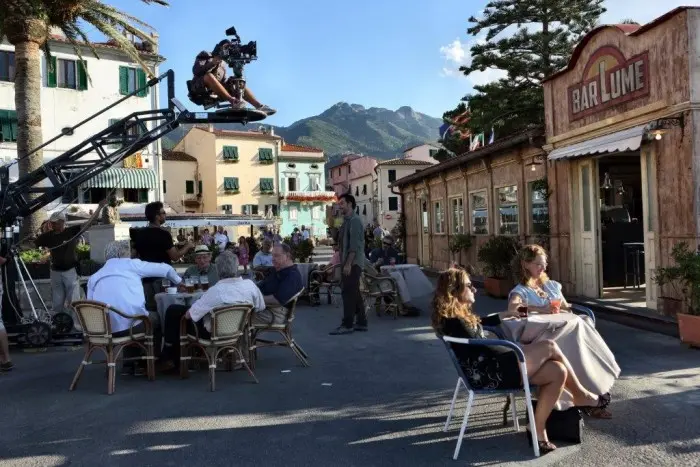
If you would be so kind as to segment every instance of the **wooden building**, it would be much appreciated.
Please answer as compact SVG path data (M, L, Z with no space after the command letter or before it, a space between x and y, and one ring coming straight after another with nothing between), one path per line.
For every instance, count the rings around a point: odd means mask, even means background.
M552 195L550 199L551 247L557 276L571 294L594 298L626 297L653 309L660 309L659 296L669 296L670 291L660 291L652 280L655 268L671 264L670 251L677 242L686 241L695 249L700 231L700 112L700 8L677 8L644 26L632 25L602 26L589 33L577 46L567 67L544 82L548 162L547 176ZM635 282L642 284L637 298L629 297ZM639 272L635 274L635 264L639 264Z
M682 6L645 25L600 26L586 35L576 48L567 67L544 81L545 139L535 130L516 134L394 182L404 198L407 260L438 269L446 267L453 259L448 247L451 236L464 232L474 235L475 244L461 261L476 265L476 251L492 235L517 235L521 242L543 241L537 234L537 212L548 209L550 231L547 240L550 254L550 275L563 283L567 295L621 301L671 314L672 291L659 289L652 280L656 267L672 265L671 248L683 240L696 249L700 230L700 8ZM533 185L547 181L548 202L533 196ZM540 157L547 163L537 164Z
M493 234L518 236L521 242L532 241L539 236L536 213L547 209L546 201L536 193L536 182L545 177L544 152L544 130L540 128L509 136L492 144L432 166L398 180L394 185L400 190L406 229L406 249L407 261L438 269L446 268L452 261L476 265L476 251ZM472 234L474 240L472 248L456 257L449 250L450 241L458 234Z

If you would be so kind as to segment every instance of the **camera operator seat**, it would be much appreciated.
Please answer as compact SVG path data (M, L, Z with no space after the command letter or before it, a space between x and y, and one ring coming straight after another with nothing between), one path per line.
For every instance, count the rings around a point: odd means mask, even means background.
M268 115L257 109L245 107L243 108L232 108L229 103L220 99L217 95L206 90L203 92L195 86L193 80L187 81L188 97L193 104L203 106L205 110L216 107L215 112L220 115L225 115L231 117L232 122L255 122L264 120Z

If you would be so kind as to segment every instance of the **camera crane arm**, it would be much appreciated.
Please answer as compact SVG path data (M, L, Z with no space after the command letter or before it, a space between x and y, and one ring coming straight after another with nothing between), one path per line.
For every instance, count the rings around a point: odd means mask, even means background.
M173 69L150 79L145 86L130 93L72 127L64 128L59 135L51 139L25 156L30 155L65 136L72 136L76 129L93 120L124 101L166 80L167 87L168 108L134 112L114 123L55 158L47 162L40 168L20 177L16 182L10 182L9 169L13 163L0 167L0 224L5 228L12 226L21 218L36 212L62 196L67 190L78 187L97 175L171 132L182 124L237 123L243 124L264 119L265 115L252 109L231 109L224 112L208 112L194 113L189 111L175 98L174 77Z

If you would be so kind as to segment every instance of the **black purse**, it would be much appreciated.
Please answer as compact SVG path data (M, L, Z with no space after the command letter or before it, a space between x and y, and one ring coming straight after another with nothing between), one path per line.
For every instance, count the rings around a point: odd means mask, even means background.
M546 422L546 429L548 437L551 441L559 441L578 444L582 443L583 436L582 436L584 424L583 418L579 409L573 407L563 411L553 410ZM532 403L533 407L533 412L536 407L537 401L533 399Z

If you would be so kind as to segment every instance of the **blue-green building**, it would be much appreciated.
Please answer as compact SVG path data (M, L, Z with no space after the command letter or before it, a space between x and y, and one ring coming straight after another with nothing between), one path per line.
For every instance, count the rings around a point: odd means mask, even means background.
M282 221L280 234L284 237L290 235L296 227L300 229L302 225L309 229L312 237L325 238L326 234L326 207L335 202L335 193L331 191L325 191L325 157L322 149L289 144L283 144L278 159L278 169L280 196L280 210L279 215Z

